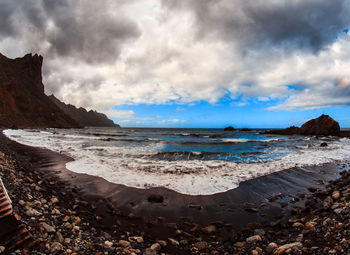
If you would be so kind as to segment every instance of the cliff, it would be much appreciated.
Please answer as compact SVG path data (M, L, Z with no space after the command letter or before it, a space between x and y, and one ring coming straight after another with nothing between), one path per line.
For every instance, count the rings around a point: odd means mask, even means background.
M10 59L0 53L0 127L37 128L53 127L62 128L66 128L79 127L78 123L66 114L49 99L44 93L44 86L42 82L42 76L41 72L43 61L42 56L28 54L21 58Z
M119 125L115 124L112 120L108 119L106 115L92 110L88 111L86 109L79 107L81 108L76 108L76 107L70 104L66 104L62 102L53 95L49 96L49 97L53 103L54 103L62 110L73 119L76 120L79 125L86 127L90 126L95 127L119 127Z

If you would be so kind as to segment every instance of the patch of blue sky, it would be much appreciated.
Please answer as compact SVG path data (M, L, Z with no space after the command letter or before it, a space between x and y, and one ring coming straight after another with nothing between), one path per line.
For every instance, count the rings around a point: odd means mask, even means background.
M268 110L269 107L283 102L283 99L260 98L256 97L248 99L241 97L232 100L229 96L225 96L216 103L212 104L205 101L201 101L184 104L180 104L173 102L169 104L154 104L124 105L116 107L116 110L127 111L134 111L136 118L125 121L118 119L113 119L118 123L125 127L156 127L179 128L222 128L230 125L239 128L285 128L294 125L299 126L307 120L313 118L317 117L322 114L327 114L338 120L342 128L346 128L350 127L349 107L336 107L308 110L282 111L281 110L275 111Z

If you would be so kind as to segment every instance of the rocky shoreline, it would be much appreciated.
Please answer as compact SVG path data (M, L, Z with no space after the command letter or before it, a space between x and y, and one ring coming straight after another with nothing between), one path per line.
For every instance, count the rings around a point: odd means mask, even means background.
M125 214L121 212L107 199L98 201L97 206L82 198L79 189L68 185L52 175L45 174L37 170L35 165L23 154L16 152L6 144L3 136L0 145L0 173L13 202L14 211L18 214L31 233L40 243L32 250L17 250L16 254L255 254L348 254L350 250L350 176L348 164L342 165L343 171L338 179L331 182L322 190L310 188L311 193L306 196L302 194L294 200L301 200L305 206L291 212L289 219L281 220L285 215L277 215L275 220L265 224L261 222L251 223L239 231L222 222L210 222L205 226L197 225L192 217L182 218L182 222L164 223L161 217L154 222L145 222L136 215L131 213ZM105 223L103 211L114 216L109 225ZM247 208L254 216L256 208ZM0 240L0 252L5 249ZM105 209L101 209L98 204L103 205Z

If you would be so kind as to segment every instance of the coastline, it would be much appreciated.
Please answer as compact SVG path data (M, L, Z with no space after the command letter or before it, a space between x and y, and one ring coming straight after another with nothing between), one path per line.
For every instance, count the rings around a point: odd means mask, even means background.
M58 199L60 207L75 208L76 214L99 232L106 232L108 239L104 233L100 239L93 240L98 243L101 251L122 248L121 252L128 253L118 240L127 239L142 253L159 239L167 241L167 245L153 251L161 250L167 254L188 254L203 251L229 252L233 250L238 253L245 254L246 248L252 250L250 242L247 246L239 247L235 245L238 241L258 229L263 228L266 233L270 227L280 229L286 227L291 216L302 214L305 205L312 196L312 191L319 189L325 189L327 182L337 178L340 169L349 169L348 163L343 162L338 165L328 164L323 166L302 169L298 168L286 170L241 183L238 188L223 193L207 196L188 196L163 188L154 188L143 190L110 183L101 178L82 174L73 173L65 168L65 163L71 159L66 156L43 149L25 146L9 140L1 133L0 138L2 145L1 151L16 159L18 165L27 171L33 171L32 176L40 177L39 182L43 180ZM152 203L147 201L152 195L163 196L163 203ZM143 236L143 242L132 242L124 232L131 232L129 236ZM16 204L17 196L14 203L18 213L25 218L22 206ZM115 244L107 249L105 242L112 239ZM198 247L198 242L206 243L208 247ZM230 245L225 246L228 241Z

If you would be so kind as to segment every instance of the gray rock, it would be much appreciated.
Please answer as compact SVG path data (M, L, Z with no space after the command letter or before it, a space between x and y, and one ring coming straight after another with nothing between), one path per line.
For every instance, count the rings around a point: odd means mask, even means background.
M40 222L40 227L44 228L45 231L49 233L53 233L56 232L55 228L51 226L44 222L42 222L41 224Z
M262 241L262 239L260 235L256 235L246 238L246 242L249 243L255 243L259 241Z
M51 247L50 251L53 252L55 252L63 250L64 246L63 248L63 245L57 242L53 242L51 246Z
M26 213L27 216L31 217L35 216L39 216L43 214L41 213L35 209L34 209L30 207L28 207Z
M58 230L55 235L55 240L60 243L63 243L64 241L64 239L62 235Z
M172 238L168 238L169 241L172 245L177 246L179 245L179 242L176 240Z

